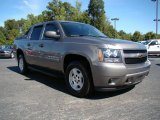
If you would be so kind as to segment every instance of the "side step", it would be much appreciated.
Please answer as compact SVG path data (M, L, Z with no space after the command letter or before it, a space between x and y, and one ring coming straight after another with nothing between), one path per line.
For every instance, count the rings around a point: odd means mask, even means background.
M64 79L65 77L63 73L58 71L51 70L43 68L36 67L30 66L28 66L28 68L34 71L36 71L46 75L51 76L55 78L59 78Z

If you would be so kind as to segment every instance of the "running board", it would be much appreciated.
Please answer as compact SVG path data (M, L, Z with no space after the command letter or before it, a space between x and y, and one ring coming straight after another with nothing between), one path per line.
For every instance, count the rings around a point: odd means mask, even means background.
M36 68L31 66L28 66L28 68L34 71L36 71L46 75L51 76L55 78L59 78L64 79L65 78L63 73L56 71L43 68L44 69L40 68Z

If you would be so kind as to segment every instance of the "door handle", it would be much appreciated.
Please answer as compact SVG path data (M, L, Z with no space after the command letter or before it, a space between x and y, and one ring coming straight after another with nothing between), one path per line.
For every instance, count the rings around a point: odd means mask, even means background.
M27 45L27 49L30 50L32 50L31 45L29 42Z
M32 45L29 43L26 45L29 47Z
M40 44L39 47L41 47L41 48L45 46L42 44Z

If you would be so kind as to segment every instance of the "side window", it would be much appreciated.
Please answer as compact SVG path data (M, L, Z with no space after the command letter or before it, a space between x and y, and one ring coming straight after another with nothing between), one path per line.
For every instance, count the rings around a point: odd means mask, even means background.
M34 27L32 32L30 40L39 40L40 38L41 33L43 26L43 25L39 26Z
M158 42L157 41L153 41L149 44L152 45L158 45Z
M50 31L55 31L59 36L60 33L58 27L55 25L57 24L52 23L46 24L45 31L44 32L43 39L52 39L45 36L45 32Z

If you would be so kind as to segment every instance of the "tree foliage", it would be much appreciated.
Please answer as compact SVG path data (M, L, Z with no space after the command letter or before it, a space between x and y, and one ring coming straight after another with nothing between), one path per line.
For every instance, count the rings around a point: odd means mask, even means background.
M81 9L81 2L78 0L76 0L75 6L72 5L68 2L63 2L60 0L53 0L47 4L46 9L40 14L36 16L32 14L28 14L26 19L21 18L23 19L18 20L12 19L6 20L4 23L4 27L0 27L0 44L8 44L13 43L13 40L20 35L25 33L32 25L37 23L42 22L54 20L62 20L77 21L85 23L90 24L96 27L109 37L114 38L130 40L136 41L143 40L153 39L156 37L155 33L151 32L149 32L144 35L137 31L135 31L133 35L131 33L127 33L122 30L120 31L116 31L111 24L107 18L106 15L107 14L104 9L104 0L90 0L89 4L87 9L83 11ZM160 38L160 35L158 35L158 38Z
M0 31L0 44L5 44L6 38L2 31Z
M153 39L156 38L156 34L152 32L149 32L144 35L145 40ZM159 38L160 38L160 37L159 36Z
M88 11L91 21L90 23L92 23L90 24L98 28L99 30L104 31L105 31L106 19L104 7L104 1L102 0L90 0L90 2L88 7Z
M132 37L132 40L136 42L142 40L143 38L143 37L139 31L135 31Z

